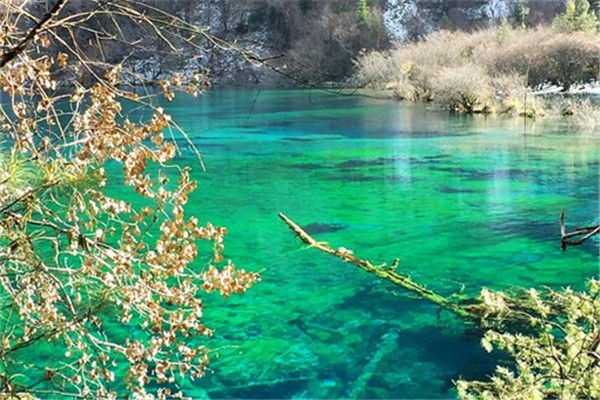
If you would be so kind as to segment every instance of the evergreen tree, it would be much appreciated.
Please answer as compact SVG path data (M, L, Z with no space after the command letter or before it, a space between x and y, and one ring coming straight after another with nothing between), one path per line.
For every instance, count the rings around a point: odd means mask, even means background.
M530 8L526 6L526 0L518 0L515 6L514 13L514 17L517 24L521 27L525 28L528 23Z
M358 9L357 11L359 23L363 26L366 26L368 23L369 11L368 0L359 0L358 3Z
M565 12L555 18L552 24L553 28L560 32L570 33L568 32L581 31L592 32L596 30L599 24L598 18L590 8L590 3L586 0L569 0L567 3Z

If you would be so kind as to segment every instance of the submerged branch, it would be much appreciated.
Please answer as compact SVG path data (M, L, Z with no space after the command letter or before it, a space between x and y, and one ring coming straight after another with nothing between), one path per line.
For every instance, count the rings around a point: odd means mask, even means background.
M583 393L585 398L591 393L581 389L578 382L584 378L590 381L600 361L600 335L597 322L597 299L600 294L597 281L590 281L590 295L576 293L569 289L558 293L549 288L540 293L534 288L528 290L522 289L507 293L482 288L480 297L460 300L442 296L427 289L409 278L394 271L398 263L396 258L391 268L385 265L375 266L369 261L354 256L352 252L342 247L335 250L326 243L317 241L281 212L279 216L304 243L321 251L335 256L381 278L388 280L401 287L452 312L463 319L487 330L482 339L482 346L489 352L494 347L504 350L515 359L516 365L525 366L524 378L512 374L504 376L501 368L490 383L459 381L459 394L467 389L478 393L491 393L489 389L502 382L500 394L507 394L505 379L514 385L522 381L531 386L531 371L535 371L537 381L541 379L549 381L547 393L554 397L557 393L551 385L557 382L562 389L567 384L576 384L573 393ZM392 347L390 343L395 342L393 331L382 337L381 344L352 387L349 398L356 398L360 395L380 360ZM563 211L560 219L563 245L570 244L569 237L581 235L580 231L587 230L580 242L597 233L598 227L581 228L570 234L566 233ZM518 387L511 398L521 398L522 388ZM576 337L570 331L578 332ZM476 398L468 396L458 396L466 398Z

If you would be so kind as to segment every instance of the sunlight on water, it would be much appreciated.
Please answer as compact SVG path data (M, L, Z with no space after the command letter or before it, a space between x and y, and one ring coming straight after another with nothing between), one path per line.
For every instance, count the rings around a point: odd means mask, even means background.
M600 142L598 135L570 132L569 126L514 119L450 116L414 105L304 91L217 90L197 99L179 98L164 107L189 133L202 152L207 171L193 170L200 187L190 200L198 219L229 227L225 254L247 268L262 271L263 281L246 295L225 300L207 296L205 323L214 329L212 372L206 379L190 384L193 397L237 398L452 398L452 380L459 377L484 378L498 361L479 348L479 335L452 317L351 266L313 250L303 248L277 216L281 210L308 229L320 240L355 250L356 254L379 263L401 258L400 269L433 289L449 295L462 289L473 295L484 285L498 289L517 285L583 288L586 277L598 276L598 242L560 252L558 215L565 208L569 224L590 224L598 213ZM179 163L199 167L183 140L178 140L184 151Z

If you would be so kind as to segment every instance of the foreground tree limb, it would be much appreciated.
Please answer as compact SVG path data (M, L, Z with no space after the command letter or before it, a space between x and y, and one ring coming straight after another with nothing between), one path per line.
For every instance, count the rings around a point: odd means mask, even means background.
M57 0L52 7L36 24L18 44L13 48L0 56L0 68L2 68L25 50L45 26L48 23L60 12L69 1L70 0Z
M190 175L192 166L183 168L176 163L179 138L190 138L159 105L157 96L130 84L137 73L129 57L144 57L152 48L164 48L159 57L181 57L180 46L190 53L201 44L206 27L186 25L180 19L150 2L134 0L107 0L31 2L0 0L0 45L0 83L3 98L0 107L0 398L159 398L180 398L181 381L203 377L210 359L206 343L213 331L203 323L203 295L216 291L225 296L245 292L260 276L237 267L223 255L225 230L190 214L188 199L197 186ZM164 101L171 101L178 92L200 95L210 86L202 69L188 77L176 73L157 82ZM202 168L200 152L188 141Z

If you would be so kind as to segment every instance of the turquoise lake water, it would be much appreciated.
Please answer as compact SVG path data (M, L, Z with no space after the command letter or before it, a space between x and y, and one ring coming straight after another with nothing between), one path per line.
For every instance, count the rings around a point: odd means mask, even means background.
M448 295L462 289L476 295L482 286L500 289L516 286L584 287L585 279L598 275L598 241L561 253L558 214L565 208L568 226L596 222L599 206L600 134L574 131L568 124L497 118L453 116L418 105L305 91L214 90L198 99L181 97L163 106L189 134L202 153L207 170L202 172L192 152L184 150L177 163L191 166L199 187L190 200L198 219L229 227L225 255L244 268L262 272L262 282L244 295L223 300L217 295L207 295L205 323L216 331L209 343L213 356L209 376L186 386L189 395L200 398L453 398L453 380L458 378L483 379L492 372L497 359L480 349L480 335L449 314L335 258L304 247L276 215L283 212L334 248L343 246L376 263L401 259L399 269L432 289Z
M569 125L513 119L451 116L415 105L305 91L215 90L197 99L179 98L164 107L187 130L202 153L208 171L193 170L200 187L191 200L198 218L229 227L225 255L248 269L262 271L263 281L246 294L224 300L215 295L207 297L205 323L215 329L211 374L187 388L192 396L220 398L453 398L452 381L460 377L483 379L498 361L480 348L478 334L453 317L352 266L303 246L276 216L281 211L308 228L318 240L328 241L334 248L343 246L376 263L401 258L400 269L430 288L448 295L464 286L467 293L476 294L483 285L497 289L515 286L583 287L586 278L598 275L598 242L560 252L557 217L561 209L567 210L567 223L590 224L598 214L600 143L598 134L573 132ZM198 166L191 151L184 152L180 164Z

